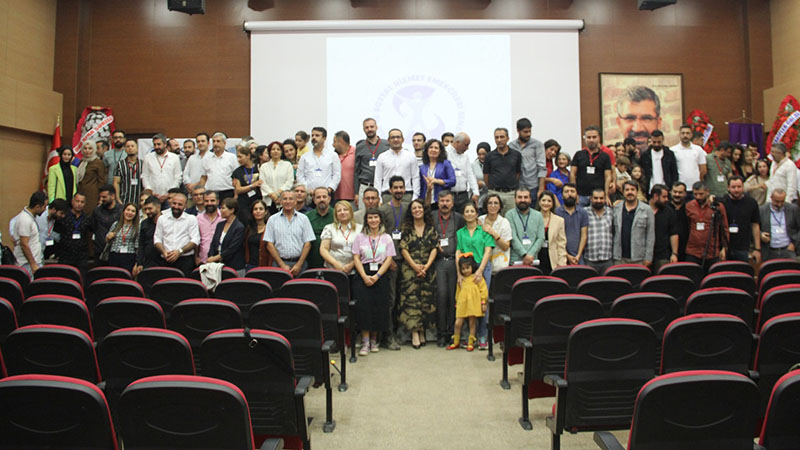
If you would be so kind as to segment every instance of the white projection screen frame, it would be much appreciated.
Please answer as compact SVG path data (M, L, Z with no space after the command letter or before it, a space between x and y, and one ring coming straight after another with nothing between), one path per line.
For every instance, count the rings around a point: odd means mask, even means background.
M533 136L539 140L556 139L570 155L581 147L578 32L583 28L583 20L379 20L375 21L284 21L244 22L244 30L251 32L251 133L259 143L290 138L300 129L309 132L312 126L324 126L329 132L329 147L336 131L345 129L351 136L351 144L363 138L362 119L375 116L379 125L379 135L385 137L390 128L399 128L405 133L405 146L410 148L412 132L421 131L429 138L439 138L443 131L465 131L471 135L473 153L478 142L487 141L494 148L493 133L496 127L508 127L512 139L516 138L515 123L519 117L528 117L533 123Z

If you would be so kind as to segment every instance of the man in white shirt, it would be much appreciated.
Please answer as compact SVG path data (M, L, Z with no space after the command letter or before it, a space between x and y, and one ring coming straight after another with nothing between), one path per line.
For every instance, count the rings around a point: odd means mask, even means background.
M179 187L181 182L181 173L180 158L176 155L168 151L166 147L166 139L163 134L159 133L152 137L154 151L146 154L143 161L142 176L142 180L143 188L151 194L155 196L163 203L167 198L169 189Z
M44 212L47 207L47 197L45 193L41 191L36 191L31 195L28 206L24 207L22 211L13 219L14 225L11 231L14 244L14 249L13 253L17 261L17 265L26 269L31 276L43 264L43 251L39 236L39 229L35 219Z
M196 187L200 184L201 178L204 174L202 161L208 153L208 146L210 139L209 135L204 132L196 134L196 151L187 160L183 173L183 181L187 192L193 192Z
M704 179L706 175L707 169L706 154L702 147L692 143L693 132L691 126L685 124L680 127L679 136L681 142L670 148L676 158L679 181L683 182L687 187L687 201L692 200L693 196L691 190L691 186L696 182Z
M451 190L454 195L455 211L461 213L466 205L471 199L473 203L477 204L479 196L479 187L474 173L472 170L472 164L476 157L473 157L474 151L470 152L469 147L471 141L469 136L464 132L459 132L455 134L454 139L451 145L447 150L447 157L455 171L456 183Z
M339 157L333 150L325 148L327 133L325 128L317 126L312 128L311 138L312 150L306 153L300 158L296 175L297 182L305 185L308 191L311 192L318 187L324 187L328 188L331 198L341 179L341 165Z
M768 189L767 196L771 199L772 193L775 189L783 189L786 193L786 197L785 201L792 204L797 197L797 173L795 165L787 153L785 145L779 142L771 147L771 154L773 158L773 163L770 170L770 179L766 182Z
M194 268L194 251L201 241L196 217L185 213L184 210L187 199L184 193L175 193L171 201L171 211L162 215L157 222L153 240L155 248L162 257L161 265L179 268L188 278Z
M419 167L414 152L403 148L404 141L402 131L396 128L389 131L388 139L389 141L390 151L385 152L378 157L375 173L374 185L382 194L384 203L388 202L392 196L389 191L390 185L389 181L391 177L396 175L401 176L404 180L406 189L406 193L403 198L404 203L420 197L420 176Z
M233 171L239 166L237 158L234 154L226 151L226 144L227 136L221 132L217 132L212 135L212 140L213 152L202 158L203 172L200 183L206 187L207 191L214 191L218 193L220 203L227 198L234 198L234 192L232 180Z

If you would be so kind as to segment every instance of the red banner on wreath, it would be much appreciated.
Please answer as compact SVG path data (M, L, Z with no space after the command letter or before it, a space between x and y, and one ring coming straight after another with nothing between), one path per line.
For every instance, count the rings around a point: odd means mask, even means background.
M94 106L85 108L76 126L72 141L72 147L76 157L80 159L80 154L83 143L87 141L110 140L115 128L114 123L114 117L111 108Z

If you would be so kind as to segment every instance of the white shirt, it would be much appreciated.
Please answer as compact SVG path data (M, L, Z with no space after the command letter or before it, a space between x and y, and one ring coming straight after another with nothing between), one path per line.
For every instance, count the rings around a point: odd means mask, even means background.
M337 188L341 178L341 164L338 154L334 151L330 149L323 149L320 156L317 156L313 149L302 155L300 159L297 170L297 179L298 183L305 185L309 193L313 195L313 190L318 187L327 187L333 190Z
M43 254L39 234L39 229L34 216L26 207L13 219L14 225L11 234L14 244L14 248L13 253L17 260L18 265L24 265L29 263L22 250L20 243L20 237L28 237L28 245L34 260L37 265L42 265L43 259Z
M691 191L694 183L700 180L700 166L706 166L706 153L700 146L690 143L689 147L684 147L680 142L671 148L676 158L679 181L685 183L687 191Z
M770 178L766 183L768 188L767 195L767 199L771 198L772 193L777 187L786 191L786 197L785 201L791 203L797 198L797 173L796 166L788 155L779 163L773 163L770 170Z
M261 189L263 199L268 206L272 205L273 201L269 195L274 193L277 194L283 191L290 190L294 181L294 171L291 163L284 160L280 160L276 167L271 160L261 164L259 171L259 179L263 181Z
M420 194L420 177L419 168L414 151L403 148L398 152L391 150L384 152L377 158L374 181L374 186L382 193L389 190L389 181L392 176L399 175L404 179L406 191L413 191L413 198L419 198Z
M492 266L492 273L495 273L503 268L508 267L510 259L510 247L504 251L498 245L492 248L490 259ZM510 222L502 216L498 215L495 221L492 225L493 229L499 234L501 239L505 240L510 242L513 238L513 233ZM487 215L484 214L478 218L479 223L483 224Z
M475 195L479 195L479 187L474 173L472 169L472 162L474 161L468 154L468 150L460 154L451 146L446 147L447 157L454 169L456 178L456 183L451 190L453 192L461 192L470 191Z
M661 162L664 155L664 151L655 151L651 148L652 172L653 170L652 176L650 182L650 188L656 184L664 184L663 168Z
M169 189L179 187L181 182L181 173L180 158L176 155L166 150L164 155L160 156L155 152L151 152L145 155L142 166L142 181L144 189L150 189L154 194L159 195L167 194Z
M200 181L201 177L204 173L203 164L203 158L209 155L209 150L202 158L200 155L198 150L194 154L187 159L183 172L183 184L197 183Z
M157 222L156 229L154 233L154 243L161 243L167 252L181 249L190 242L194 242L198 247L200 243L200 235L196 216L184 213L176 219L168 208L167 213L162 214ZM194 255L194 249L181 255L181 256Z
M340 226L338 227L333 223L326 225L321 234L321 240L330 239L329 252L332 257L343 266L354 261L352 247L356 237L362 231L362 225L356 223L353 229L353 221L346 227ZM326 260L325 267L334 269Z
M207 190L220 191L233 190L232 175L233 171L239 166L237 157L233 154L224 150L219 157L214 153L209 153L202 159L204 174L207 178L205 186Z

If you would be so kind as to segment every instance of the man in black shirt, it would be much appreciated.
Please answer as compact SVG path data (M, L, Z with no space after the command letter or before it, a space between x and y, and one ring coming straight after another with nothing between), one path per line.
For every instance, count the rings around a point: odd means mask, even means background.
M114 222L120 218L122 210L122 205L116 201L116 191L112 185L104 185L99 190L99 195L100 205L93 210L91 219L92 229L94 236L94 252L96 260L95 265L101 265L100 261L97 260L104 249L106 244L106 237Z
M145 201L143 209L146 219L141 222L140 230L138 256L139 265L134 267L134 277L144 268L158 266L159 253L154 244L154 235L157 223L161 213L160 208L161 204L156 196L150 196Z
M386 151L390 150L388 140L382 140L377 134L378 127L374 118L366 118L362 124L366 139L358 142L355 147L354 166L353 177L354 175L354 183L355 205L358 210L364 210L364 203L360 201L364 190L368 187L373 186L374 180L374 174L378 156Z
M674 211L678 228L679 243L678 246L678 261L685 261L685 249L689 234L689 225L688 218L685 211L686 185L682 182L678 181L673 184L670 194L671 199L668 205Z
M77 268L81 273L83 279L85 279L88 269L88 254L89 240L91 233L91 225L90 220L84 210L86 202L86 194L79 192L72 197L71 203L72 207L67 213L65 217L57 221L55 227L61 238L57 251L59 263L69 265Z
M499 196L504 206L500 214L504 216L506 212L515 206L515 192L519 185L522 163L522 156L520 152L510 150L507 144L509 139L508 130L504 128L496 128L494 134L497 148L487 154L483 167L484 179L490 194L495 194Z
M607 202L611 193L612 173L612 167L610 158L605 152L601 151L599 129L595 126L588 126L584 132L584 139L586 146L575 154L571 162L570 182L576 184L579 198L579 206L584 207L589 206L593 190L602 188L606 193Z
M669 191L666 185L660 184L655 184L651 191L650 207L651 207L655 216L655 238L653 254L653 265L652 270L654 274L657 273L658 269L665 264L678 261L679 234L679 227L675 211L666 205L669 201Z
M728 180L728 194L722 199L728 216L730 240L729 245L729 259L747 262L755 261L758 265L761 259L760 224L759 206L753 197L744 195L743 185L744 181L741 176L735 175ZM751 252L751 244L755 245Z

